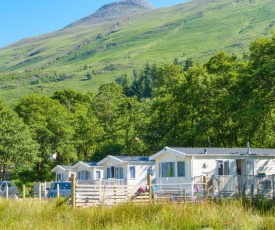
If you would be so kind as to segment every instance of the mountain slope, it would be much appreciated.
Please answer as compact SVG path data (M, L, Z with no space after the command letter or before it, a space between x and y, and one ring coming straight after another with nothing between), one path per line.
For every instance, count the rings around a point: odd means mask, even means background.
M27 93L34 92L49 94L56 90L66 88L73 88L81 91L96 90L100 84L112 81L126 72L130 77L133 69L142 68L145 63L172 63L175 57L182 61L190 57L199 62L203 62L215 53L223 50L240 55L244 52L248 52L248 45L255 39L269 34L269 30L275 25L275 0L197 0L171 7L153 10L146 1L130 0L131 6L126 6L129 11L142 7L143 11L132 14L124 13L112 16L102 13L102 18L97 21L93 21L98 12L105 12L114 10L117 4L111 4L104 6L92 15L71 24L60 31L20 41L0 50L0 74L1 99L6 100L17 98ZM134 2L144 3L146 7L136 6ZM92 75L92 79L88 81L85 77L88 73ZM129 1L121 1L126 4Z
M105 5L91 15L81 19L67 26L67 27L83 25L90 25L94 23L102 23L110 21L113 21L123 16L127 16L136 14L152 10L154 9L152 5L150 5L147 1L141 0L125 0L117 2L116 2Z

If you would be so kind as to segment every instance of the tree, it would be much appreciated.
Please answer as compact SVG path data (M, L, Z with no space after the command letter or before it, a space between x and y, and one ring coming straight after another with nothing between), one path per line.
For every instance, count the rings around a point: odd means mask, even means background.
M240 131L238 111L240 107L238 96L236 89L237 80L240 74L239 72L243 69L243 63L237 60L237 57L234 55L229 55L225 52L220 52L211 57L210 59L204 66L213 79L211 86L213 97L212 104L213 102L213 116L211 120L212 124L212 132L211 141L214 146L231 147L235 146L239 146L239 131Z
M152 151L152 149L158 149L164 146L169 145L173 145L176 143L180 142L176 133L179 129L178 130L177 122L184 118L178 116L178 109L180 108L179 101L174 99L174 95L178 92L176 89L184 80L184 76L179 66L171 65L167 65L157 69L157 73L156 84L157 86L154 90L153 96L148 114L150 116L150 120L146 128L145 134L144 138L149 151Z
M185 62L185 64L183 70L186 71L191 67L194 65L194 60L193 62L192 58L188 58Z
M37 160L38 146L36 142L32 139L30 131L27 125L18 117L16 113L6 106L0 101L0 118L1 122L0 131L0 166L1 172L1 180L4 180L6 174L10 173L13 175L17 174L23 171L30 170L33 165Z
M155 86L156 88L157 69L156 65L154 65L150 66L149 63L147 63L144 68L138 76L136 72L134 72L134 80L131 85L128 91L127 96L135 96L140 100L144 99L145 98L151 98L152 96L153 90Z
M86 76L87 79L90 80L92 79L92 77L91 73L87 73Z
M174 65L179 65L179 61L178 58L175 58L174 61Z
M255 145L252 146L268 147L275 148L275 143L274 139L275 135L275 113L274 109L275 95L275 77L274 73L275 65L275 34L273 33L270 37L266 37L258 39L251 43L249 59L247 67L242 73L241 78L238 79L239 92L242 99L242 107L239 111L240 116L246 119L242 123L243 135L246 135L247 139Z
M86 106L86 109L83 110L87 110L88 106L92 101L92 99L93 95L82 93L76 91L71 89L64 89L66 90L62 90L56 91L54 92L54 96L52 97L54 100L58 100L60 104L62 104L66 108L69 113L73 113L78 111L81 109L78 107L82 107L82 105Z
M16 111L26 124L28 124L33 134L33 137L39 145L39 153L40 161L36 165L34 172L34 179L40 181L52 179L52 175L50 172L54 164L65 164L65 165L74 163L77 159L77 157L72 138L74 133L71 123L73 120L65 108L57 101L45 96L37 95L31 95L21 98L21 99L16 107ZM58 155L54 163L51 158L52 153Z
M75 147L77 151L78 160L81 161L90 161L93 159L94 155L98 150L99 146L99 144L104 136L104 131L97 118L92 111L88 110L90 111L85 114L77 113L75 116L74 120L74 124L73 124L75 132L74 137L75 143Z
M98 147L98 143L102 134L102 129L97 118L93 112L90 108L93 100L93 95L89 93L88 94L82 93L67 89L68 90L56 91L54 94L53 99L58 100L67 110L71 114L72 123L71 123L74 130L73 141L74 139L74 145L77 151L77 159L80 161L91 161L92 158Z
M100 87L98 93L95 97L91 109L96 116L102 128L103 128L101 138L97 152L94 159L99 160L103 158L111 152L113 154L125 154L130 155L136 153L137 155L142 154L144 149L142 140L137 143L136 138L139 137L140 139L141 131L144 127L143 125L145 120L143 114L143 107L142 103L138 101L136 97L132 97L128 98L124 95L122 87L113 82L108 84L105 84Z

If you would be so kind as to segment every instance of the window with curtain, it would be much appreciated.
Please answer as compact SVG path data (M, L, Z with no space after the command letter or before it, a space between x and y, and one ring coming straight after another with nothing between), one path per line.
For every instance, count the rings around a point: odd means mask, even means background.
M185 177L185 162L177 162L177 167L178 177Z
M60 173L56 174L56 181L62 181L62 175L63 174Z
M159 171L160 177L175 177L175 162L163 162L165 163L160 163L159 167L160 169L160 173Z
M123 168L122 168L118 166L110 166L112 167L108 167L107 170L107 179L112 178L119 179L123 179Z
M230 173L230 166L229 161L218 160L217 162L218 170L218 175L229 175Z
M224 175L229 175L230 174L229 171L230 173L229 166L230 168L229 164L229 161L224 161Z
M91 180L91 172L84 170L83 171L79 171L78 174L78 179L81 180Z
M223 175L223 161L219 161L221 160L217 161L218 171L218 175Z

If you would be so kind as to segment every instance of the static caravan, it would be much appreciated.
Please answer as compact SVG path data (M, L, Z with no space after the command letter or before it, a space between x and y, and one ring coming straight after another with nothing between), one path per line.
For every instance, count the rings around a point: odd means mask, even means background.
M76 174L75 173L74 169L73 171L73 166L66 166L58 165L54 167L51 171L51 172L56 174L55 179L57 181L69 181L72 173Z
M76 180L79 181L96 181L102 179L103 171L103 167L97 165L97 162L84 162L80 161L73 165L73 169L76 173Z
M170 184L185 183L191 183L195 181L197 177L207 176L209 177L219 175L232 175L255 176L275 175L275 149L245 148L192 148L166 147L150 157L149 160L155 160L156 166L156 183Z
M145 156L115 156L109 155L99 162L98 161L98 165L103 166L103 170L104 180L116 180L120 184L128 185L143 186L147 186L147 176L149 172L152 176L153 180L155 177L155 164L154 160L149 160L149 157Z

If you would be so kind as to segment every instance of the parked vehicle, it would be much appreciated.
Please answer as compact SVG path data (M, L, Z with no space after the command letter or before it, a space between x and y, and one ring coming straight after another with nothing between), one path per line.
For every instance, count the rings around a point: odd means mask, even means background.
M49 189L48 187L47 190L49 190L48 194L48 198L52 198L57 197L58 193L57 195L58 190L57 192L58 189L57 188L59 184L59 195L65 197L69 197L67 196L71 195L71 182L54 182Z
M8 198L18 199L19 195L18 189L12 182L8 181L2 181L4 182L0 182L0 197L6 197L7 195L7 188L8 190Z

